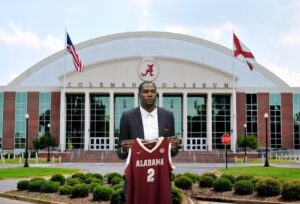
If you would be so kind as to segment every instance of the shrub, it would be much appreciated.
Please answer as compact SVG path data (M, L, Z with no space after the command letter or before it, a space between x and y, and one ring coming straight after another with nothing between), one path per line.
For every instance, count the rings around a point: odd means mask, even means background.
M86 178L85 175L86 174L80 173L76 173L72 175L71 178L77 178L81 180L83 182L84 182Z
M231 182L233 185L236 181L236 179L234 175L228 174L224 174L220 177L222 178L226 178L231 181Z
M112 189L116 191L116 190L121 189L123 190L124 184L124 182L120 183L117 184L112 186Z
M76 198L77 197L87 197L89 193L89 186L86 184L78 184L74 185L71 193L72 197Z
M46 180L33 180L35 181L30 181L28 188L29 191L38 192L40 191L41 187L45 181Z
M66 186L61 186L59 189L59 194L64 195L70 195L72 193L73 187L68 185L64 185Z
M252 149L256 149L258 145L257 139L255 135L246 135L246 141L247 147L250 147ZM245 146L245 140L244 136L240 137L239 137L237 141L237 144L239 148L243 148L244 150Z
M213 183L213 186L214 190L219 192L228 191L232 190L232 184L230 180L226 178L222 177L224 178L220 178L216 179Z
M105 177L107 181L108 184L111 184L111 182L114 177L118 177L122 179L122 178L121 174L120 174L116 172L111 172L113 173L109 173L105 175Z
M103 181L103 176L102 175L98 173L94 173L93 175L92 173L92 177L99 179L102 181Z
M96 183L92 183L90 184L89 185L89 192L93 193L94 189L97 187L101 186L103 184Z
M120 178L116 176L112 178L111 183L113 185L115 185L123 182L123 179Z
M182 175L185 176L191 179L193 183L195 183L199 181L200 180L200 176L198 174L189 172L187 172Z
M270 178L266 178L268 179L263 179L257 182L256 185L256 190L258 195L263 196L275 196L280 194L281 188L281 184L278 180Z
M35 177L31 179L30 182L37 181L46 181L44 178L40 177Z
M179 176L181 177L177 177L174 182L175 186L182 189L191 189L192 185L192 183L193 183L191 179L185 176Z
M239 175L238 177L237 175L236 182L240 180L248 180L252 181L254 178L254 176L250 175Z
M118 189L112 193L111 196L110 200L111 204L124 204L126 203L124 193L123 195L123 191L122 189Z
M111 188L107 186L100 186L96 188L95 188L93 192L93 200L99 200L106 201L110 200L110 198L113 192L112 188Z
M176 177L176 176L172 171L171 176L171 181L174 181Z
M289 200L299 200L300 198L300 181L297 181L294 180L290 181L284 184L282 190L282 197Z
M59 183L57 182L51 181L47 181L43 183L41 187L40 191L46 193L54 193L58 191L60 186L59 187Z
M27 180L20 180L17 184L17 189L20 190L28 190L29 184L30 182Z
M181 203L183 199L183 195L182 190L173 185L171 190L172 198L172 204L181 204Z
M236 182L234 188L235 193L242 195L252 194L254 189L254 186L252 182L248 180L240 180Z
M211 176L205 175L203 177L203 174L200 178L199 185L201 187L209 187L209 188L213 186L213 183L215 179Z
M103 183L103 180L97 179L99 178L90 177L86 179L85 182L87 184L96 183L100 185L104 184Z
M73 186L77 184L81 184L81 181L80 180L76 178L77 179L74 178L69 179L67 181L67 185Z
M218 178L214 173L208 172L201 175L202 176L210 176L214 178L214 180Z
M53 175L50 180L53 181L61 183L60 184L60 185L64 185L66 180L64 176L61 174L55 174L57 175Z

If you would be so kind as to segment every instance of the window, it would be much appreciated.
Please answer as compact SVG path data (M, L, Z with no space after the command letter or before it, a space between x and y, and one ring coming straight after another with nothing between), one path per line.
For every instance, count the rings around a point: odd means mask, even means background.
M300 94L294 94L293 97L293 112L294 130L294 148L296 149L300 149Z
M280 94L270 94L269 98L270 104L269 106L270 110L270 129L271 141L270 143L272 148L281 148L281 99Z
M15 110L15 128L14 132L15 140L15 145L14 145L16 149L23 149L25 148L26 140L26 121L25 116L27 113L27 93L22 93L18 92L16 93Z
M249 135L253 135L257 136L258 129L257 116L258 111L257 98L257 94L246 94L246 115L247 133Z
M41 136L45 134L46 133L50 133L51 111L51 93L40 93L39 96L39 136Z
M0 149L2 149L2 145L3 131L3 93L0 93Z

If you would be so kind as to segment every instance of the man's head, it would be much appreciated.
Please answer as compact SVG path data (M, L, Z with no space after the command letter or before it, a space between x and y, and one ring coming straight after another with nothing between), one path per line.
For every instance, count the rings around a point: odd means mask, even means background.
M157 95L156 91L156 87L155 83L147 81L143 82L139 85L139 94L141 101L141 106L145 109L150 112L155 108L156 95Z

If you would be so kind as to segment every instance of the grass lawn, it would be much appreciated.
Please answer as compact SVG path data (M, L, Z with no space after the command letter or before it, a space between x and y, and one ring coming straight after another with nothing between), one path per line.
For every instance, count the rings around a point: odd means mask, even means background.
M80 169L62 168L50 168L30 167L26 168L22 167L16 167L14 168L0 168L0 180L3 179L22 178L28 177L45 176L50 176L56 174L71 174L80 171Z
M50 159L52 160L49 162L47 162L47 158L39 158L37 163L36 160L37 159L28 159L29 164L32 164L30 163L34 164L38 163L39 164L51 163L53 162L51 157ZM20 160L16 158L17 159L5 159L4 162L1 160L0 159L0 164L19 164L20 162ZM54 161L54 163L59 163L59 159L57 158L55 158ZM25 163L25 159L21 159L21 164L24 164Z
M269 163L272 164L292 164L296 162L292 160L283 160L269 159ZM263 159L264 160L257 158L259 159L248 159L248 162L246 163L251 163L264 164L265 160ZM244 163L244 158L238 157L237 159L237 163Z
M231 167L226 170L227 169L221 169L219 170L223 173L232 174L237 176L240 175L249 175L265 177L269 177L285 179L299 179L300 181L300 169L298 168L289 168L279 167L275 167L269 166L271 167L257 166L248 166L246 167Z

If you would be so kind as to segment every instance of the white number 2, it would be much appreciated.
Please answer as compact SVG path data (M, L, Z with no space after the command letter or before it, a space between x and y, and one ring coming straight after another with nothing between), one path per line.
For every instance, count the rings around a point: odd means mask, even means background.
M147 178L147 182L154 182L154 180L155 170L153 168L149 168L147 171L148 175Z

